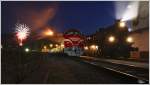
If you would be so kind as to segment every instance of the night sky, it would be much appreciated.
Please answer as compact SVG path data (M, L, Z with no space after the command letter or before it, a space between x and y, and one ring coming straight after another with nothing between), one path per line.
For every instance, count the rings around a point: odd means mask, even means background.
M52 26L59 32L63 32L68 29L72 28L79 29L82 33L86 34L90 34L94 32L99 28L105 27L110 25L114 23L115 19L115 11L114 2L109 2L99 1L93 2L95 1L85 2L78 1L72 2L74 1L68 2L69 1L59 2L37 2L33 2L29 1L31 2L2 2L2 22L2 33L10 33L14 32L15 28L15 24L18 22L24 23L29 25L30 27L31 25L31 29L41 29L45 26ZM52 11L48 12L47 10L52 9L50 8L54 9ZM36 21L40 20L39 21L39 22ZM36 19L38 20L33 20ZM38 26L37 24L38 22ZM40 26L39 24L40 22Z

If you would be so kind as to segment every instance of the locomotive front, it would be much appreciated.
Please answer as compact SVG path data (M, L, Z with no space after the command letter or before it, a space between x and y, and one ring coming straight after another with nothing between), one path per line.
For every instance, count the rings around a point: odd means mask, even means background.
M78 30L74 29L71 29L67 31L64 33L64 53L68 54L70 56L81 56L83 53L83 39L81 34Z

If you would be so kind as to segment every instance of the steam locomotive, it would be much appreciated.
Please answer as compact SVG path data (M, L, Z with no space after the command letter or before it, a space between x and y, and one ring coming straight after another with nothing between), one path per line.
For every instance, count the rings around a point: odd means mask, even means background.
M75 29L70 29L66 31L63 36L64 38L64 53L68 54L70 56L81 56L83 53L83 45L84 47L83 42L83 37L80 32L81 31L79 31Z

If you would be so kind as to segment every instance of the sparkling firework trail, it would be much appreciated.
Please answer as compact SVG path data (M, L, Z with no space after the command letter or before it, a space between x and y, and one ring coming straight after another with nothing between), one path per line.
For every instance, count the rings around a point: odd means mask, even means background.
M26 39L27 37L28 35L29 37L30 32L30 28L25 24L18 24L17 22L16 26L16 30L15 30L17 38L20 40L19 45L22 46L22 41Z

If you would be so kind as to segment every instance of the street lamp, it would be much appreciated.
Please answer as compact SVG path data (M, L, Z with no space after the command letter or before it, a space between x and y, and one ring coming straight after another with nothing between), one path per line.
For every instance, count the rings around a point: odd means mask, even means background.
M124 28L126 25L127 24L123 21L120 21L119 23L119 27Z
M114 42L115 41L115 37L114 36L110 36L108 39L109 42Z
M96 45L92 45L89 47L93 50L97 50L98 48L98 46Z
M98 49L98 46L96 44L95 48Z
M91 45L91 49L95 49L95 45Z
M47 49L47 47L45 46L42 48Z
M88 46L85 46L84 49L87 50L88 50Z
M91 45L90 47L92 55L95 56L96 56L98 50L98 46L96 45Z
M131 37L127 37L126 41L129 43L132 43L133 42L133 38Z
M25 48L25 52L29 52L29 48Z
M64 46L65 45L61 44L61 47L64 48Z
M51 47L53 47L53 44L48 45Z
M54 45L57 47L58 47L58 44Z

